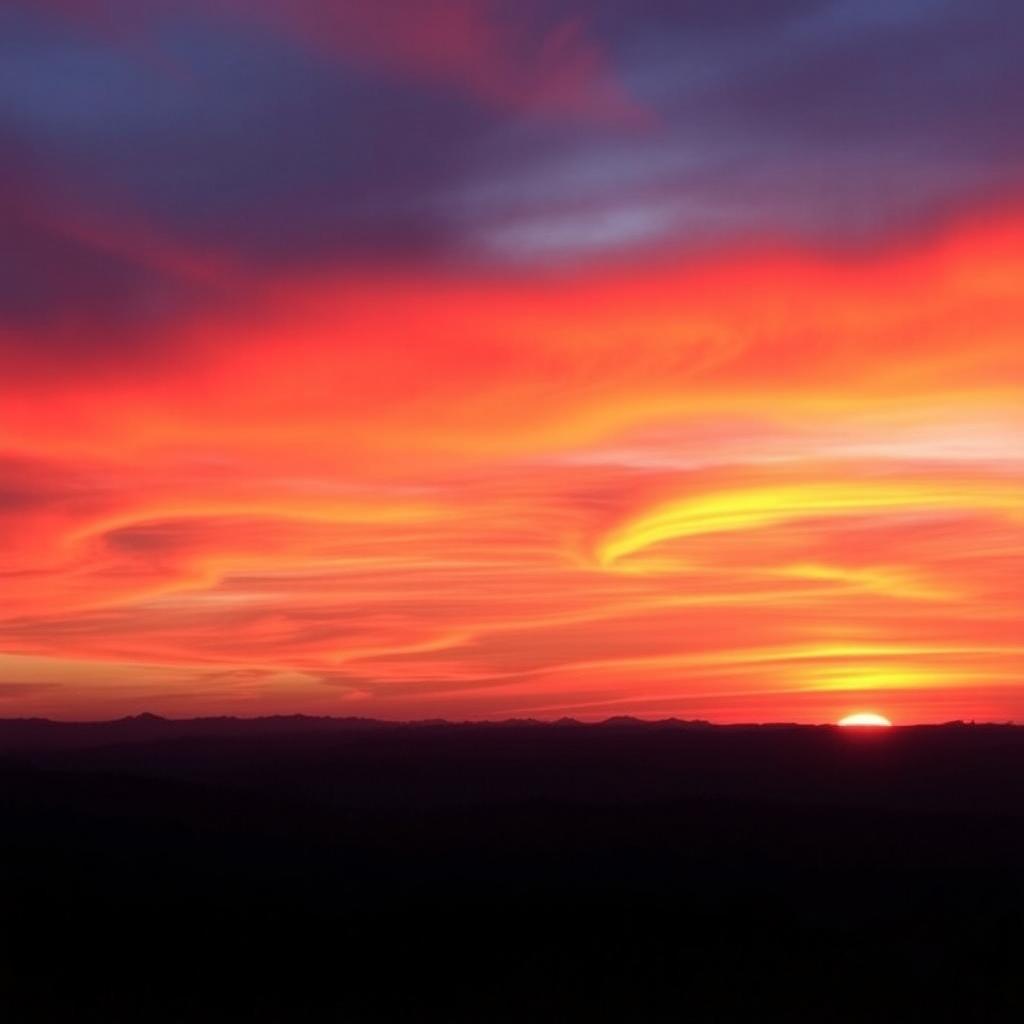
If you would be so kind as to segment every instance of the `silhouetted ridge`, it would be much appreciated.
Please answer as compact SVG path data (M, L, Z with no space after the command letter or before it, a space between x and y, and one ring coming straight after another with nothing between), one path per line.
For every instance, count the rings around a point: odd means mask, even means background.
M7 1018L25 1024L99 1019L114 1024L349 1021L367 1024L436 1019L456 1024L665 1022L678 1020L793 1021L1022 1020L1024 1007L979 998L1003 991L1019 1002L1020 923L1024 918L1024 728L954 724L869 732L818 726L734 726L617 716L608 722L397 723L304 716L175 720L143 714L107 724L0 720L0 870L5 928L0 933L0 981ZM878 1010L880 987L911 973L948 1004L947 978L969 977L970 1008L962 1014ZM843 1016L848 982L880 981L864 995L872 1005ZM826 995L803 1016L790 1011L795 996L820 979ZM766 1012L765 991L777 983L786 1013ZM11 984L20 985L31 1013L11 1012ZM438 1013L421 1013L425 993L433 992ZM705 992L714 1005L706 1013L694 1007ZM96 985L115 965L118 984ZM68 1000L66 1008L39 1004L49 997ZM84 992L100 1002L81 1013Z

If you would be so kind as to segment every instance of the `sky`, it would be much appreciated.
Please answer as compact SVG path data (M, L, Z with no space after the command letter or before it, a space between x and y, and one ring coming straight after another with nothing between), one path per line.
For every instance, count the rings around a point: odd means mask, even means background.
M853 710L876 710L899 722L1024 719L1024 492L1024 6L1010 0L5 0L0 18L0 715L99 720L147 711L168 716L308 714L410 719L677 717L722 721L831 721Z

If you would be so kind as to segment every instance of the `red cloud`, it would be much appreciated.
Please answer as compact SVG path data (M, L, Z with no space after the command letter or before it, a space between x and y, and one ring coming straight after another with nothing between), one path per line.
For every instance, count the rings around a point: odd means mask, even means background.
M135 710L148 695L177 710L350 710L390 716L636 711L742 717L811 717L864 691L899 698L901 708L948 708L978 686L1010 716L1024 659L1018 628L1024 561L1024 478L1020 455L1024 306L1019 287L1024 220L968 226L914 247L848 262L792 252L520 281L341 276L252 283L248 306L191 315L164 327L167 344L131 363L57 365L44 345L0 382L0 444L12 459L0 475L0 669L11 679L61 681L65 688L25 692L23 706L42 712L117 705L108 681L135 674L118 710Z
M221 11L237 18L291 34L313 49L359 65L380 67L468 92L483 103L543 115L636 126L650 123L650 115L627 94L600 45L581 16L553 20L543 0L520 0L512 14L505 0L373 0L207 0L196 8L201 12ZM147 30L148 4L142 3L116 8L100 0L42 0L50 9L120 42L131 41L144 47L158 64L158 40Z
M493 0L450 0L435 4L414 0L387 0L381 3L339 3L322 0L262 0L257 11L298 32L315 45L329 47L349 59L383 63L466 89L486 102L554 115L633 121L641 120L641 112L620 87L600 47L588 33L585 23L579 18L552 23L538 31L530 28L544 17L544 5L529 2L517 5L515 16L509 16L507 4ZM253 4L245 4L246 11L254 12Z

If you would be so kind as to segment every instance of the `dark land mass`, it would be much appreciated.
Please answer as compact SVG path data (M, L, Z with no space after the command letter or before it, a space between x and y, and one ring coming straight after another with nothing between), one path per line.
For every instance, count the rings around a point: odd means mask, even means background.
M952 724L875 731L785 725L720 727L684 722L417 724L298 717L173 721L145 715L110 723L72 724L30 720L0 720L0 1002L12 1024L36 1022L359 1022L998 1021L1024 1020L1024 728Z

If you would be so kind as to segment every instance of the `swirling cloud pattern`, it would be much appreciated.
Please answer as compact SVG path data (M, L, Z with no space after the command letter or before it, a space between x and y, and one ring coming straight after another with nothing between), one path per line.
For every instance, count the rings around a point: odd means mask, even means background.
M0 117L3 253L0 281L0 689L4 713L99 718L147 709L175 715L299 712L409 718L680 716L723 720L826 720L868 700L897 721L1022 717L1024 585L1024 170L1012 131L1024 80L1006 40L1022 15L1008 4L785 2L739 5L577 2L556 5L465 0L443 6L404 3L16 3L2 13L13 114Z

